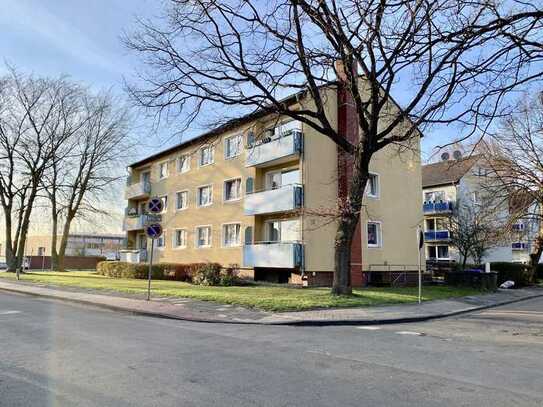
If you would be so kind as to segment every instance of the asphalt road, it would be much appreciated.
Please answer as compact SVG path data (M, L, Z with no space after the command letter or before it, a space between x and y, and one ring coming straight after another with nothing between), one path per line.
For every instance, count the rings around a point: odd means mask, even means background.
M461 317L424 323L373 327L277 327L201 324L142 317L26 296L0 292L0 406L183 406L481 406L543 406L543 299L531 300Z

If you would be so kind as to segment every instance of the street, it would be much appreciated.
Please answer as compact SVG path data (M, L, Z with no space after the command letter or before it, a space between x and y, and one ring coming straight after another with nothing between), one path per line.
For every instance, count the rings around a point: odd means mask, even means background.
M0 403L2 407L27 406L411 406L542 406L543 400L543 299L539 298L460 317L415 324L376 326L303 327L204 324L143 317L34 297L0 292Z

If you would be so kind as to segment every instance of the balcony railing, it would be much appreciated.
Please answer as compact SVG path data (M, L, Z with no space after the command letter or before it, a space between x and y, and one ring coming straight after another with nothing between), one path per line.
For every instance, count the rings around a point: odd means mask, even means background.
M121 250L119 251L120 255L120 260L124 262L133 263L139 263L146 262L147 260L147 250L145 249L124 249L126 250Z
M243 246L243 263L245 267L285 268L292 268L301 267L303 263L304 250L302 244L298 242L263 242Z
M446 230L430 230L424 232L424 240L427 241L445 241L450 240L450 232Z
M141 181L136 183L131 184L127 184L125 191L125 199L141 199L149 197L151 190L151 184L145 181Z
M438 213L452 213L453 209L453 203L450 201L427 201L423 203L423 211L425 214Z
M138 215L134 216L126 216L124 217L123 226L123 231L131 231L143 229L145 227L146 217L145 215Z
M512 245L512 250L519 251L527 250L527 244L522 242L513 242Z
M266 214L289 211L303 207L303 187L299 184L289 184L276 189L268 190L247 194L244 200L244 211L245 215L253 215Z
M249 147L246 160L246 166L249 167L253 166L258 167L263 167L278 164L280 163L296 157L302 152L303 140L302 132L293 129L290 133L284 134L278 137L272 137L261 140Z

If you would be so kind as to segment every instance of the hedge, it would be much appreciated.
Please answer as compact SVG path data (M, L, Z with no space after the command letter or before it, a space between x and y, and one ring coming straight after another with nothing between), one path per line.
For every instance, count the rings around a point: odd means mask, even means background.
M515 287L521 287L533 284L530 280L531 274L531 270L530 266L526 264L507 262L492 262L490 265L490 270L498 273L498 286L504 282L510 280L515 281ZM473 269L485 270L485 265L466 264L466 270ZM457 272L461 271L461 264L457 264L453 267ZM537 273L539 274L543 273L543 265L539 265Z
M236 283L237 279L237 267L233 265L223 271L221 265L217 263L191 263L187 264L173 263L159 263L153 265L151 270L152 278L159 280L171 280L188 282L201 285L232 285ZM96 269L98 274L108 277L115 278L123 278L148 279L149 264L141 263L132 263L116 261L104 261L98 263Z

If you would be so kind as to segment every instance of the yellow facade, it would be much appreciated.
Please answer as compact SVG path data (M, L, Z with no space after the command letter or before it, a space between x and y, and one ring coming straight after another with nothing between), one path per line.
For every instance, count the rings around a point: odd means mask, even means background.
M133 216L142 212L135 209L140 206L150 197L167 196L167 208L162 215L162 223L165 233L164 246L154 250L154 260L161 262L218 262L225 266L232 264L240 265L246 275L252 275L254 269L244 264L243 253L247 237L253 241L247 243L268 242L274 238L275 224L269 221L282 220L281 229L289 241L298 241L303 247L303 262L299 268L306 273L332 272L334 268L334 239L336 231L336 220L321 215L337 206L338 177L337 164L338 148L333 142L306 124L296 124L303 136L303 152L262 165L248 165L255 148L246 148L248 133L262 134L265 129L279 127L289 120L270 117L257 119L215 135L200 138L138 163L130 168L131 173L129 189L142 180L142 173L150 171L151 190L143 197L128 200L127 212ZM378 175L378 197L365 197L365 213L361 215L362 253L364 271L376 264L417 265L416 227L422 222L421 174L418 139L414 148L399 153L396 147L388 147L374 156L370 170ZM250 199L255 199L246 190L249 177L253 180L254 192L270 190L270 181L277 178L281 184L303 185L303 211L296 209L246 216L244 209ZM129 249L150 248L150 241L144 238L144 229L127 231ZM226 139L240 134L243 139L240 155L232 158L225 158ZM366 223L370 220L381 224L380 244L368 248ZM241 197L232 201L225 200L225 180L241 179ZM239 239L232 245L225 247L225 224L239 224ZM334 91L329 91L326 106L333 126L337 126L337 103ZM212 204L205 206L198 206L198 188L208 185L212 186ZM197 227L211 227L211 241L209 247L198 247ZM200 148L211 145L214 150L213 164L199 166ZM188 191L188 208L176 210L176 192ZM186 230L186 247L175 247L177 229ZM182 173L178 169L179 156L190 156L190 169ZM280 262L280 258L270 258L268 267L273 269L275 261ZM247 233L246 228L252 228L252 233Z

